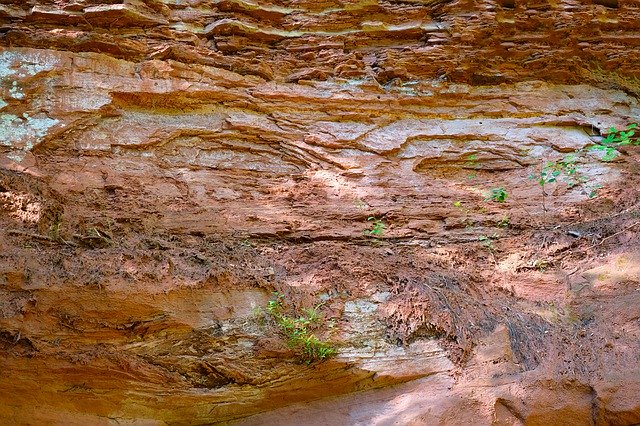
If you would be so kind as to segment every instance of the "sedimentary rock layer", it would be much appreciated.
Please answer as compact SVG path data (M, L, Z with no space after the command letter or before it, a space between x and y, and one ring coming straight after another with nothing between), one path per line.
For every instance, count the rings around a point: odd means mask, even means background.
M6 2L0 6L0 300L0 420L7 423L131 423L204 424L240 421L250 424L491 424L631 424L640 422L639 337L637 148L624 147L613 162L602 161L602 152L590 150L611 127L622 128L640 117L637 38L639 7L624 1L499 1L339 2L151 1ZM337 356L313 363L292 347L266 308L274 290L280 293L287 312L294 317L315 307L321 318L316 333L336 348ZM577 170L563 181L538 184L547 164L570 158ZM502 188L506 203L491 196Z

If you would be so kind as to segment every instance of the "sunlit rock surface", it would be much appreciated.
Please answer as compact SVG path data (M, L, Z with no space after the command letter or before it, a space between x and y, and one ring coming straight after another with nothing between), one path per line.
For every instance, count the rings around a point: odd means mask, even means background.
M602 162L602 151L588 150L609 131L639 120L640 8L625 0L579 1L265 2L196 0L3 2L0 13L0 424L361 424L628 425L640 423L640 256L637 147L625 147L613 162ZM310 362L290 345L265 308L277 290L291 316L315 307L321 315L316 333L338 349L335 358ZM576 157L577 172L541 187L538 182L546 163ZM491 200L491 189L505 189L506 203Z

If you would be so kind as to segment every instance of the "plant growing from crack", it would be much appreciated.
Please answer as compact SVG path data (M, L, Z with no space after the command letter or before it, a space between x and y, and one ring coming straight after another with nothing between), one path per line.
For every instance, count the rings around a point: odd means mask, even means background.
M579 187L590 198L597 196L597 191L602 186L598 184L589 184L589 179L579 171L578 164L579 154L584 151L579 151L578 154L569 154L559 160L546 162L535 172L530 175L529 178L535 180L541 189L543 214L546 218L547 207L546 202L547 195L546 188L549 184L556 183L560 178L570 188ZM589 150L597 148L590 147Z
M510 224L510 220L509 216L505 215L503 215L500 219L496 221L496 226L500 227L501 228L509 228Z
M478 237L478 239L481 243L489 252L493 253L494 249L495 251L495 247L493 244L493 240L497 239L500 237L498 235L494 233L494 234L490 236L482 235Z
M590 147L589 150L594 150L605 151L601 161L609 162L613 160L617 157L620 147L631 145L640 145L640 137L635 135L635 131L638 126L637 122L628 125L625 130L618 130L612 127L609 130L605 137L598 143Z
M492 201L500 203L504 203L508 197L508 194L504 187L500 187L496 188L492 188L486 197L485 201L493 200Z
M370 228L365 230L363 234L374 237L381 237L386 229L386 226L382 220L378 219L374 216L367 217L367 221L371 222Z
M488 252L495 266L497 266L496 252L495 247L493 243L494 240L498 240L500 237L496 232L490 236L484 235L479 236L478 239L482 245Z
M465 206L464 206L462 201L459 200L452 203L454 207L455 207L461 211L465 216L465 218L463 222L465 226L465 228L472 228L475 224L473 220L469 217L471 213L471 210Z
M554 182L556 182L557 178L561 172L550 167L553 163L549 161L546 165L542 166L540 170L535 173L533 173L528 177L531 179L535 179L540 187L541 189L542 200L543 214L546 218L547 207L546 206L546 186Z
M324 324L321 316L318 311L320 304L312 308L304 308L298 313L292 316L285 313L285 309L283 303L284 299L284 295L274 291L273 297L268 303L266 309L268 313L278 326L283 334L286 336L288 345L292 348L301 352L302 359L308 364L314 361L322 361L335 355L337 351L330 342L321 340L316 335L313 331L317 331L324 325L331 329L331 324Z
M555 183L562 178L569 188L580 187L589 198L593 198L597 196L597 192L602 186L598 184L589 184L589 178L579 171L578 164L581 155L589 151L604 151L601 161L608 162L613 160L617 157L621 147L632 145L636 146L640 145L640 136L636 135L637 123L631 123L623 131L612 127L602 140L597 143L579 151L574 154L569 154L559 160L546 162L541 165L536 172L532 173L529 178L535 180L541 189L543 213L546 219L547 207L547 193L546 189L548 185Z
M470 168L475 170L479 169L477 157L475 154L472 154L467 157L467 161L464 163L463 168ZM469 179L473 179L477 176L477 172L474 172L467 175L468 180Z
M577 162L577 156L574 154L569 154L560 160L554 161L549 161L543 164L536 172L531 174L529 178L536 181L541 190L543 213L546 217L547 210L546 199L548 195L546 189L548 185L557 182L559 178L564 177L565 181L570 188L575 186L584 184L589 179L578 173Z

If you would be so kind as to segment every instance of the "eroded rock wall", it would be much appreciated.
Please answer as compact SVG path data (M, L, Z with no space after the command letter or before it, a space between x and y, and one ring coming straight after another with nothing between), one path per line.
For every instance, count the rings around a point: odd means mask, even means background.
M621 129L640 115L637 49L638 6L626 1L538 1L311 2L153 1L7 2L0 5L0 351L0 420L14 424L52 423L71 424L129 423L206 424L241 420L250 424L629 424L640 422L638 195L636 190L638 154L633 146L606 163L599 152L588 151L612 125ZM318 333L339 351L335 358L307 363L265 311L272 291L280 291L289 313L316 306L323 317ZM576 155L579 181L537 184L545 163ZM491 201L491 189L505 189L505 203Z

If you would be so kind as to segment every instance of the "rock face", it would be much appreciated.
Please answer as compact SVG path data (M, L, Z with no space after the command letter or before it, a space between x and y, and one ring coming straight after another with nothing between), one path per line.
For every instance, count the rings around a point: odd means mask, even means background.
M639 7L625 0L359 2L147 0L62 2L5 1L0 7L0 418L0 424L362 424L627 425L640 423L640 210L637 184L640 154L634 146L622 147L614 161L603 161L602 152L590 150L611 127L622 128L640 117ZM287 345L287 331L266 309L276 290L288 318L320 316L308 326L338 353L327 359L310 359L301 347Z

